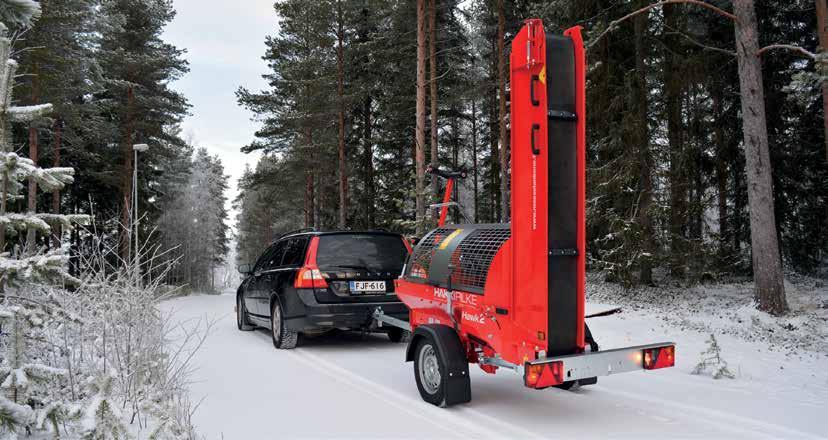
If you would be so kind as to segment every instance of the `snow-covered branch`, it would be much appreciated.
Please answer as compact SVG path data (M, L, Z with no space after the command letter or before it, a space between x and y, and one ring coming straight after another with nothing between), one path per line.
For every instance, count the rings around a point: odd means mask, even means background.
M21 106L9 107L6 112L12 122L25 123L31 122L52 112L53 108L52 104L39 104L41 105L25 106Z

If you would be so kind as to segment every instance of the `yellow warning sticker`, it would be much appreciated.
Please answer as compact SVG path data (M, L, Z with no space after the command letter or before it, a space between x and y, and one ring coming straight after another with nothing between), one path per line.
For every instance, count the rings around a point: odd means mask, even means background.
M545 66L544 66L539 74L539 79L541 83L545 85L546 83L546 70Z
M446 237L441 243L439 247L441 250L446 248L453 239L463 231L463 229L456 229L456 230Z

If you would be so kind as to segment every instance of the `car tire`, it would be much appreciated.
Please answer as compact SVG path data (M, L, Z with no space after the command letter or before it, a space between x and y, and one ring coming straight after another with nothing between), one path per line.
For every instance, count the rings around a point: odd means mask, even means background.
M446 370L445 361L442 357L435 341L429 337L424 337L418 341L415 353L414 366L414 370L417 387L423 400L434 405L442 407L446 407L445 391L446 393Z
M237 317L237 326L238 330L243 331L250 331L256 327L250 323L247 314L246 308L242 299L242 295L237 295L236 313Z
M398 343L410 340L410 332L396 327L391 327L387 333L389 340L394 343Z
M283 311L278 301L274 300L271 309L271 334L274 347L278 349L292 349L296 347L298 340L298 332L294 332L287 329L283 317Z

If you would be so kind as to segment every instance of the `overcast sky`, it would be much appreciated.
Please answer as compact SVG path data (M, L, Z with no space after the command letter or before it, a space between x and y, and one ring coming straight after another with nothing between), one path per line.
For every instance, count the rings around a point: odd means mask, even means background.
M199 0L173 0L177 15L165 30L165 40L187 51L186 57L190 64L190 72L174 84L174 88L185 95L192 107L183 125L185 139L191 138L197 146L206 148L213 154L219 155L230 178L228 198L232 200L237 194L236 184L244 169L246 163L255 166L258 155L241 153L239 148L252 142L257 123L251 121L252 114L236 105L235 92L240 85L258 91L267 85L261 77L267 66L261 58L265 50L264 40L266 35L275 33L277 24L272 0L209 1ZM235 213L232 213L231 224L235 224Z

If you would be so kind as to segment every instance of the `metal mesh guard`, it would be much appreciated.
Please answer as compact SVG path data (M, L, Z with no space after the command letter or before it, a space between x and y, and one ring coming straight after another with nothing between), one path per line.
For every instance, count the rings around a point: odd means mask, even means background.
M452 287L464 290L483 292L492 261L501 247L511 236L511 228L478 229L474 231L462 241L452 255L451 260L454 269L452 273Z
M420 278L427 279L435 246L439 244L445 237L455 231L455 228L439 228L433 230L420 240L415 249L411 259L411 263L408 268L408 276L414 278Z

